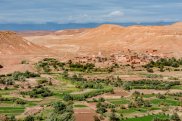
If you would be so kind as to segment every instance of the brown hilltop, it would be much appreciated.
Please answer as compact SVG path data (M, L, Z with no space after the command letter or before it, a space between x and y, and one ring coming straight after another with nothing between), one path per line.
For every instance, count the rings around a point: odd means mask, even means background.
M55 33L44 36L34 36L24 37L30 41L54 49L58 51L75 53L76 54L80 53L83 54L90 54L97 53L100 51L107 54L120 51L127 49L144 52L147 50L157 50L161 53L163 53L175 56L182 56L182 23L176 23L172 25L162 26L134 26L124 27L117 25L102 25L96 28L89 29L85 29L81 31L77 30L78 31L77 33L69 31L70 32L65 32L61 31L62 34L60 34L56 35ZM74 33L75 34L70 34L70 33Z
M0 31L0 54L24 54L39 53L43 52L46 48L45 47L41 47L34 44L24 39L20 36L15 33L16 32L8 31Z

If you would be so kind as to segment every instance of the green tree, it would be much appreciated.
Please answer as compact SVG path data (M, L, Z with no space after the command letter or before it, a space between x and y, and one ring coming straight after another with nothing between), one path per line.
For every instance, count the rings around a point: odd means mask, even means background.
M54 110L50 116L49 115L48 121L74 121L73 110L73 109L72 105L68 104L67 105L61 102L58 102L53 105L54 109Z
M97 108L96 112L101 114L105 114L103 113L107 112L106 106L103 104L99 102L99 104L98 102L96 106Z

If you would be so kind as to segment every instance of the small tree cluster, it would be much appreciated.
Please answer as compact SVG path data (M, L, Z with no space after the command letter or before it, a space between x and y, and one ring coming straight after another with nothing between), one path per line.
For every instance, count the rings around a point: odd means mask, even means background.
M73 115L74 111L73 113L73 108L72 104L66 104L62 102L57 102L53 104L53 107L54 109L52 113L48 118L48 121L74 121L74 117Z

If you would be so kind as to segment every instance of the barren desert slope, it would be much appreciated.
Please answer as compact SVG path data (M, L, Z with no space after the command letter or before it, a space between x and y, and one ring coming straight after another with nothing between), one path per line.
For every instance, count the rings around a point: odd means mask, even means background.
M25 61L26 60L31 61L32 64L41 58L43 58L49 55L53 56L54 54L47 48L46 47L34 44L26 40L20 36L16 33L11 31L0 31L0 64L4 66L4 68L0 70L0 73L10 73L16 71L22 71L29 70L33 70L32 65L25 65L21 64L21 61Z
M39 54L45 50L46 48L42 46L36 45L24 39L20 36L15 33L16 32L8 31L0 31L0 54L8 55L29 54L35 54L35 53Z
M171 25L163 26L134 26L124 27L117 25L102 25L96 28L91 29L71 30L65 30L61 31L51 32L45 35L24 35L24 38L28 40L33 43L40 45L45 46L54 50L57 51L75 54L97 54L99 51L105 54L109 54L128 49L141 52L144 52L148 50L156 50L161 53L171 56L182 57L182 23L179 22Z

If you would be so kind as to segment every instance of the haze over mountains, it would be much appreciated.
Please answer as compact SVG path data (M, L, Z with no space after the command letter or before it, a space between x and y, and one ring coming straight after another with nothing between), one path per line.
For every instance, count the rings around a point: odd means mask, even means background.
M0 30L11 30L16 31L33 30L49 30L47 31L55 30L53 31L57 30L72 29L89 28L94 28L99 26L103 24L114 24L123 26L140 25L168 25L176 22L166 22L160 21L162 22L139 22L141 23L133 22L117 23L107 23L109 22L105 23L74 23L62 24L51 22L40 24L36 24L32 23L28 24L20 23L5 23L1 24L0 22Z

